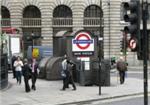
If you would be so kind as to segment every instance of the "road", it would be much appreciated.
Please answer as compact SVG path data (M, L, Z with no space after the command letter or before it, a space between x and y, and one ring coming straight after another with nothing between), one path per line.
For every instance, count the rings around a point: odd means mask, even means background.
M131 96L119 98L113 99L100 100L94 101L79 102L78 103L66 104L67 105L144 105L143 95L142 97L142 95L138 95L136 96ZM150 95L148 100L148 102L149 100L148 105L150 105Z
M126 74L127 79L128 77L140 79L143 79L143 71L132 71L128 70ZM111 73L111 76L116 76L116 73ZM148 76L149 74L150 76L150 71L149 70ZM150 78L150 77L149 75L148 78L149 80ZM117 72L117 71L116 70L116 72Z
M135 97L129 97L116 99L106 100L108 101L104 100L106 101L101 101L97 102L99 101L91 103L91 105L144 105L144 101L142 96L139 97L139 96ZM148 101L149 105L150 105L150 95L148 100L149 102ZM84 103L83 105L85 105Z

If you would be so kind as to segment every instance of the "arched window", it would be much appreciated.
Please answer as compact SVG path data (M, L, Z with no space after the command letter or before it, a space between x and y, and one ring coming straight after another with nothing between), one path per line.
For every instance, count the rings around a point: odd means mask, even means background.
M87 7L84 12L84 17L102 17L103 15L102 10L100 9L101 8L95 5L91 5Z
M28 6L24 9L23 14L22 27L41 27L41 14L40 10L35 6L31 5L29 6Z
M91 5L87 7L84 12L84 28L87 30L91 31L91 32L95 34L93 35L103 36L103 26L102 28L103 22L103 13L100 7L96 5Z
M72 11L68 6L64 5L60 5L56 7L53 12L53 18L52 23L53 21L53 37L54 35L53 40L53 50L55 52L53 52L55 56L55 54L62 55L66 53L66 47L64 39L62 38L59 40L55 38L57 37L55 37L58 32L63 31L72 31L72 22L73 24L72 19ZM57 49L60 47L62 49ZM64 43L63 45L60 43ZM60 45L62 46L57 46Z
M53 31L53 35L54 35L58 32L64 30L72 31L72 23L73 25L72 18L72 11L68 6L64 5L60 5L56 7L53 12L53 28L54 26Z
M23 14L22 24L23 38L25 39L24 42L24 55L26 58L28 46L32 46L32 45L36 46L40 46L41 44L41 39L34 39L34 41L30 40L26 40L29 39L27 38L32 36L30 35L36 35L41 36L41 13L39 9L38 7L37 9L37 7L33 5L28 5L30 6L25 7L23 11L23 12L22 16Z
M10 27L11 26L10 19L10 13L8 9L4 6L2 6L1 9L1 13L2 19L1 23L2 27Z
M8 9L4 6L2 6L1 9L2 14L1 12L2 18L10 18L10 13Z
M28 6L24 9L23 14L23 18L41 18L41 14L40 10L35 6L31 5L29 6Z
M101 8L99 6L95 5L91 5L87 7L84 12L84 20L83 25L84 23L84 29L89 31L94 34L94 35L102 38L103 36L103 12ZM103 55L103 41L101 41L100 44L101 48L100 46L99 53L102 57Z
M53 17L72 17L72 13L71 9L67 6L63 5L60 5L56 7L53 12Z

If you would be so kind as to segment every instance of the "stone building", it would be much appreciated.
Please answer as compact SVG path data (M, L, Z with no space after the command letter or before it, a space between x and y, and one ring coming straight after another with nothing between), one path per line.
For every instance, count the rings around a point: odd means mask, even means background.
M53 47L53 37L57 32L62 30L75 31L79 29L84 29L89 30L104 40L102 40L103 46L104 58L118 57L121 55L120 52L120 42L122 38L123 34L121 30L122 30L124 25L126 25L122 20L121 16L122 10L121 11L122 5L122 0L3 0L1 1L2 23L2 29L6 29L10 27L16 28L19 29L19 34L25 39L33 34L40 35L44 38L43 39L39 39L35 41L35 45L49 46ZM132 65L137 65L142 64L141 62L137 60L137 57L136 52L131 52L129 48L128 50L127 57L127 61ZM31 45L31 42L24 40L22 40L24 48L23 51L26 51L28 45Z

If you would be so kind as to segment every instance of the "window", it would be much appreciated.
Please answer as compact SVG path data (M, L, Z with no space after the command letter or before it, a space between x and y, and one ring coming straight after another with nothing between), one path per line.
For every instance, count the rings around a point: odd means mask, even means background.
M93 33L93 34L98 36L102 36L103 32L103 27L101 27L103 22L102 15L103 17L103 13L100 7L96 5L91 5L87 7L84 12L84 29L89 31Z
M85 10L84 15L84 17L100 17L101 16L102 18L102 14L103 15L101 10L100 7L99 7L95 5L90 5L92 6L88 6Z
M41 18L41 12L40 11L37 7L33 6L29 6L25 8L23 14L23 18Z
M6 7L2 6L1 9L1 13L2 17L1 24L2 27L10 27L11 25L10 17L10 13L8 9Z
M10 18L10 13L8 9L6 7L2 6L1 10L2 14L2 18Z
M72 17L72 12L70 8L64 5L60 5L58 6L54 9L53 16L54 17Z

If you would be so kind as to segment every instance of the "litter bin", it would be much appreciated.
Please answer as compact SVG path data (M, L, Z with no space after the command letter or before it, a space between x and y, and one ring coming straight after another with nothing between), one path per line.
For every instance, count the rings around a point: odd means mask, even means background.
M73 72L73 77L74 81L79 83L79 72L81 67L80 66L81 64L79 60L75 60L77 61L74 61L75 65L73 68L72 74Z
M108 59L105 59L101 60L101 65L100 78L100 82L101 86L110 86L110 69L111 65L110 64L110 60ZM95 85L99 85L99 64L98 66L99 63L98 62L94 62L93 65L94 69L93 67L93 80Z
M81 62L81 67L79 73L79 84L82 86L89 86L93 85L92 76L92 70L90 70L90 62L82 61Z
M109 59L103 59L101 62L101 86L110 86L110 70L111 66L110 61Z

